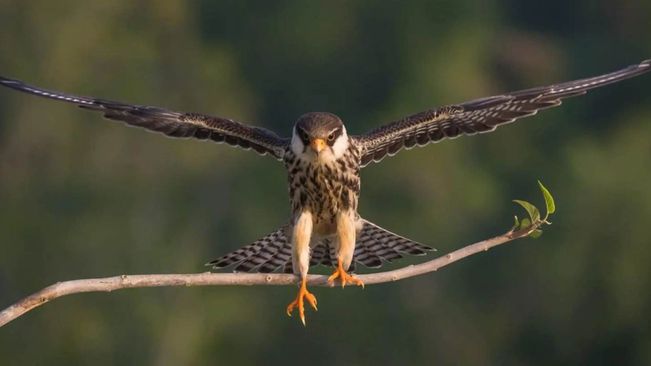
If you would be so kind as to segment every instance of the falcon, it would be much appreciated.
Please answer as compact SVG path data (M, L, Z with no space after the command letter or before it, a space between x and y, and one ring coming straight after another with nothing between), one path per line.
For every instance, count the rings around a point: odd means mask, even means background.
M291 214L287 223L268 235L242 248L208 263L215 268L233 266L234 271L253 272L291 271L301 277L298 295L287 307L288 316L297 308L301 321L305 324L305 300L316 310L318 301L305 285L310 266L321 265L335 267L327 282L363 286L363 282L353 275L355 263L376 268L387 262L392 262L406 254L423 255L432 248L388 231L362 218L357 212L360 189L360 169L402 150L460 136L493 131L497 127L534 114L540 110L561 105L562 99L584 94L589 90L646 73L651 67L651 59L617 71L594 77L513 92L427 110L384 125L361 135L350 135L341 119L332 113L317 112L302 114L294 124L290 138L284 138L264 128L250 126L230 119L194 113L182 113L156 107L130 104L90 97L76 96L34 87L17 80L0 77L0 84L19 91L74 104L82 108L103 113L104 117L178 138L193 138L224 143L273 157L283 163L288 173Z

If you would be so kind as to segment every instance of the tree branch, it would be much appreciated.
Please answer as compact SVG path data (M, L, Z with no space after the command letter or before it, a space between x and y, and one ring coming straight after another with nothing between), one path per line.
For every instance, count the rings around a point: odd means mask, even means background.
M192 274L162 274L124 275L112 277L75 280L59 282L45 288L19 301L0 312L0 328L33 309L57 298L72 294L90 292L109 292L121 289L172 286L204 286L263 285L289 285L298 283L298 277L292 274L234 273L214 273L207 272ZM514 230L498 236L472 244L421 264L413 265L394 270L356 276L367 285L390 282L420 275L431 272L469 256L482 252L499 245L527 236L536 230L544 222L537 222L527 228ZM329 286L326 275L308 275L308 284L312 286Z

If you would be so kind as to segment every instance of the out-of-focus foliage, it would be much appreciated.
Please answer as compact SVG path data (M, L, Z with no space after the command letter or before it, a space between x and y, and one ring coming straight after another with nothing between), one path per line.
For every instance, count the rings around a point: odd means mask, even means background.
M3 364L155 364L159 365L236 364L400 364L602 365L651 363L651 240L651 78L647 75L567 101L565 105L486 135L463 138L405 152L364 170L360 214L383 226L445 252L509 229L512 197L538 198L530 182L540 177L563 205L542 239L521 241L474 257L424 277L362 289L315 289L320 311L310 315L306 329L284 315L284 306L295 296L293 287L132 289L111 294L89 294L60 299L0 329L0 358ZM0 74L50 88L184 111L199 111L256 123L287 135L297 115L309 111L330 111L342 116L352 134L427 108L507 91L607 72L651 56L651 2L642 0L606 1L321 1L156 1L0 0ZM283 167L272 159L210 143L170 139L100 119L97 114L7 90L0 90L0 306L58 280L130 273L202 272L204 262L253 240L282 224L289 216Z

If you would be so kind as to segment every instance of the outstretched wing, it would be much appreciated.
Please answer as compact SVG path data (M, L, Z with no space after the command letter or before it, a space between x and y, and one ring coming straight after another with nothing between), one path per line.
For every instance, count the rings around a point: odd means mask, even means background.
M252 149L262 155L269 154L281 161L289 140L278 136L274 133L266 129L246 125L229 119L193 113L182 113L151 106L132 105L108 100L66 94L34 87L17 80L0 77L0 85L30 94L75 104L82 108L102 112L107 119L123 121L129 125L135 126L162 133L170 137L208 139L220 143L224 142L230 145L246 149Z
M510 123L519 118L534 115L539 110L560 105L563 98L584 94L589 90L645 73L651 69L651 60L646 60L638 64L604 75L547 86L529 89L475 100L456 105L445 106L416 114L375 129L364 135L355 137L362 148L362 167L373 161L378 162L388 155L392 156L404 148L408 149L417 145L421 146L444 139L493 131L499 125Z

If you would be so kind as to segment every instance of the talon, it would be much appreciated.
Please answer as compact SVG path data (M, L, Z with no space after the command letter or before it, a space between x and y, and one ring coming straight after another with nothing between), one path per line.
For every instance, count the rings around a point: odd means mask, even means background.
M299 315L300 319L304 326L306 325L304 310L304 299L313 307L316 312L317 309L317 300L315 296L307 290L306 283L302 279L300 288L298 293L294 301L293 301L287 306L286 311L288 316L291 316L294 309L298 308Z
M338 278L340 279L342 288L348 283L364 287L364 283L356 277L347 273L344 269L341 260L338 260L338 264L333 274L327 280L330 285L333 285L333 282Z

